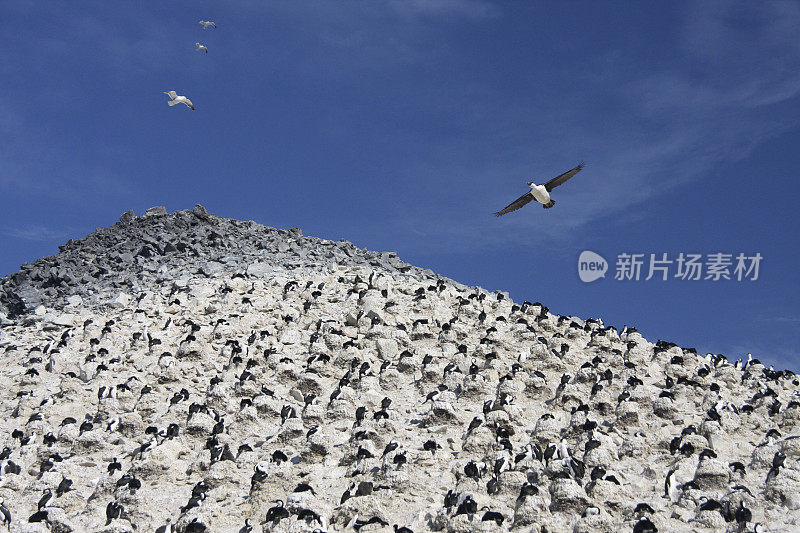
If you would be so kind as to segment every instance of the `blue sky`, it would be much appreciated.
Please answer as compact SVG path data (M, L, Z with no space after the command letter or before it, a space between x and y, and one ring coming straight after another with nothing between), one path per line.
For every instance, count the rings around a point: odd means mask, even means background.
M397 251L402 258L468 284L509 291L515 300L542 301L556 313L603 318L606 323L636 325L649 340L662 338L735 359L749 352L775 366L800 369L799 191L796 168L800 167L800 5L796 2L507 2L484 0L407 0L122 2L5 0L0 7L5 29L0 37L0 275L12 273L23 263L56 252L59 244L115 222L122 212L164 204L171 212L201 203L216 215L253 220L274 227L301 227L307 235L351 241L368 249ZM758 281L613 280L618 253L668 254L672 259L680 253L763 255ZM584 160L588 167L553 194L558 204L546 212L537 203L498 219L490 215L526 191L525 181L544 181ZM587 285L577 278L577 257L588 248L611 262L607 277ZM198 110L167 106L167 89L189 96ZM205 31L196 22L213 19L219 28ZM195 51L197 41L208 46L208 55Z

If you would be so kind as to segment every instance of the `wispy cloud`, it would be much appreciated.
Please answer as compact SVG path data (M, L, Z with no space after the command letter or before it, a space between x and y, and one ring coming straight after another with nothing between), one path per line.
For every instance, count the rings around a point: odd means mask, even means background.
M800 21L800 4L789 1L778 1L758 3L740 1L736 2L702 2L692 4L684 31L683 52L697 66L711 68L718 76L705 78L702 83L715 90L705 93L714 99L709 102L721 105L732 104L755 107L783 101L800 93L800 43L797 38L797 28Z
M411 213L398 215L395 221L399 232L425 233L431 248L449 251L521 244L532 244L567 238L576 230L604 217L641 217L636 206L658 194L689 183L748 156L757 147L797 126L795 117L776 105L800 95L800 42L795 33L800 24L800 5L793 3L708 3L695 4L685 14L685 24L678 34L674 60L663 66L657 63L638 70L631 69L631 50L612 51L583 74L565 73L574 78L574 87L564 92L560 101L549 102L563 114L557 118L546 110L534 107L538 123L550 125L545 139L522 137L511 115L524 116L528 101L504 102L507 108L481 122L484 128L503 127L510 133L497 162L485 168L469 168L452 172L454 185L450 201L431 212L429 203ZM548 214L549 224L544 228L534 217L508 216L490 227L486 223L487 205L499 209L524 192L524 181L531 175L543 180L567 168L574 161L563 161L564 153L578 153L589 161L584 176L578 176L569 192L571 201ZM581 94L607 94L608 106L590 107L581 102ZM531 144L537 146L538 168L520 166L521 156L530 151ZM548 170L542 168L541 161L561 161Z
M442 24L455 25L465 23L473 23L499 16L502 12L495 3L488 0L374 0L367 2L359 0L316 1L306 2L287 1L265 2L258 0L245 4L252 19L263 25L286 24L297 29L293 43L316 42L317 54L295 54L282 43L279 47L269 46L269 54L291 61L297 75L314 76L324 71L327 76L343 76L355 71L369 72L390 70L404 64L429 64L451 52L450 45L441 33ZM239 53L252 55L254 42L250 38L236 40Z
M260 0L253 0L246 4L253 12L275 11L301 13L309 19L327 19L338 14L339 17L356 19L393 16L410 17L459 17L469 19L478 19L498 16L502 12L496 3L489 0L373 0L369 2L358 0L340 0L336 2L318 1L299 3L293 0L266 3Z
M459 16L471 19L478 19L497 16L500 11L495 4L482 0L386 0L382 2L398 14L406 16Z
M88 196L109 198L131 192L130 184L101 157L115 141L101 136L84 139L93 154L88 162L80 150L75 150L75 137L83 134L79 126L73 127L62 119L90 98L96 98L98 104L114 97L121 103L125 96L109 94L110 78L135 75L136 71L156 68L163 64L167 40L165 23L143 9L139 16L132 16L133 10L105 11L107 18L90 10L73 11L71 3L55 0L47 5L35 2L16 2L8 5L10 17L18 17L19 29L0 36L0 47L18 51L0 67L0 73L16 79L29 73L31 64L46 64L34 83L11 85L0 100L0 191L7 199L16 195L59 199L68 202L85 202ZM80 82L72 80L79 69L86 78L104 71L106 85L76 88Z
M41 154L38 160L31 158L28 152L17 152L0 149L0 158L3 168L3 175L0 179L0 191L9 196L24 197L33 196L43 198L56 199L62 202L83 204L90 197L96 199L108 199L124 197L134 192L134 187L128 179L112 171L99 168L64 168L58 160L68 157L61 147L51 146L46 154Z
M171 19L159 17L157 11L141 6L132 5L113 11L89 8L93 2L85 2L87 9L76 11L70 1L54 0L47 3L33 2L8 6L11 14L28 20L35 19L39 23L35 25L23 25L20 30L3 36L3 40L18 45L28 42L36 42L36 48L29 51L30 55L39 54L60 57L68 64L74 56L85 48L91 49L95 68L101 64L112 68L109 72L151 71L169 61L170 55L167 51L175 48L175 44L180 41L175 28L170 27ZM44 26L50 29L45 38L41 30Z
M6 227L1 230L2 234L13 238L32 241L53 241L62 239L72 232L62 229L58 229L46 226L38 225L32 225L23 227Z

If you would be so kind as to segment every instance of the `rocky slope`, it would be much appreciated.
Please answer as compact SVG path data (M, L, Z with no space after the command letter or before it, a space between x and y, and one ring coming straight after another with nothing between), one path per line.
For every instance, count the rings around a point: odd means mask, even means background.
M41 259L0 280L0 351L3 363L0 387L0 521L8 510L11 531L170 531L365 531L595 531L754 531L786 531L800 528L800 458L798 381L790 371L776 372L754 361L745 366L661 341L653 344L633 330L618 332L600 321L556 316L539 303L514 303L504 294L468 287L405 263L395 256L244 222L217 218L200 208L171 214L155 208L138 218L127 212L118 224L62 246L59 254Z

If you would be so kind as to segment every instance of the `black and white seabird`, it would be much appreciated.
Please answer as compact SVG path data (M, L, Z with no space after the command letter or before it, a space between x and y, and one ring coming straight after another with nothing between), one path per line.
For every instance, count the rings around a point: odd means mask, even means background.
M116 457L114 457L112 462L108 464L108 473L112 475L115 470L120 470L121 472L122 467L121 463L118 462Z
M486 511L483 516L481 522L489 521L493 521L498 525L496 526L501 526L504 520L504 516L500 513L495 511L489 510L487 506L484 506L482 510Z
M106 509L106 517L107 519L106 526L110 524L113 520L121 518L124 511L123 506L116 501L112 501L107 504Z
M67 492L69 492L73 483L73 480L63 477L56 490L56 497L60 497Z
M675 483L673 477L677 469L672 469L668 471L665 481L664 488L665 488L664 497L672 501L672 493L675 487Z
M477 504L471 496L467 495L465 499L458 505L455 515L464 514L475 514L477 511Z
M277 505L272 507L267 511L265 519L266 522L271 522L276 525L281 520L285 518L289 518L290 514L287 509L285 509L283 500L276 500Z
M527 193L523 195L500 211L494 213L498 217L521 208L533 200L535 200L542 204L544 208L552 208L556 202L550 198L550 192L556 187L564 183L585 167L581 162L578 166L550 180L542 185L538 185L532 182L526 182L531 190Z
M0 519L2 519L3 524L10 528L11 520L11 514L5 505L4 500L0 499Z
M648 517L643 517L634 525L633 532L636 533L656 533L658 530L652 521Z
M52 497L52 491L50 488L46 488L43 490L43 494L39 501L37 505L37 510L42 510L47 504Z
M384 457L389 453L397 449L399 445L396 441L392 441L388 444L387 444L383 451L382 456L383 457Z

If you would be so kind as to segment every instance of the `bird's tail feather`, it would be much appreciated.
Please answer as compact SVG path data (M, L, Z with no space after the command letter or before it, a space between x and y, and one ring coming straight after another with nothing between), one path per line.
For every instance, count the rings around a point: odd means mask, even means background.
M167 102L169 106L173 106L176 105L177 102L174 100L170 100L172 101Z

